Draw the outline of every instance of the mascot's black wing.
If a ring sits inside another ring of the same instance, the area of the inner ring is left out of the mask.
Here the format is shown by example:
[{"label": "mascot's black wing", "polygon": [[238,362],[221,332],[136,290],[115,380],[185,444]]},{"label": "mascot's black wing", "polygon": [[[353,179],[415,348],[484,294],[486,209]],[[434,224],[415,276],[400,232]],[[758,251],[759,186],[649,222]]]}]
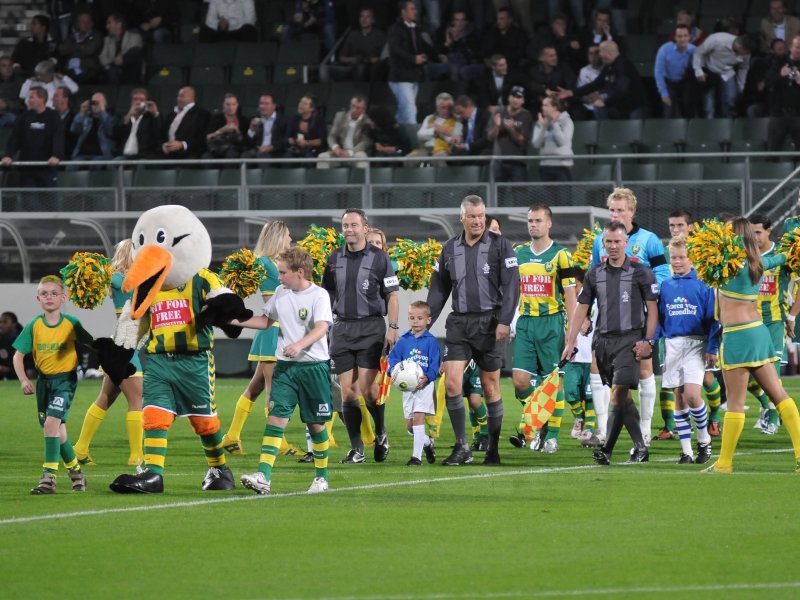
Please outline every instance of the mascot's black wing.
[{"label": "mascot's black wing", "polygon": [[119,387],[122,381],[136,372],[135,366],[130,363],[136,349],[131,348],[127,349],[117,345],[112,338],[97,338],[91,344],[98,354],[98,358],[101,368],[116,386]]},{"label": "mascot's black wing", "polygon": [[246,321],[253,316],[252,310],[246,308],[242,299],[233,293],[221,293],[212,297],[208,297],[197,318],[197,326],[217,326],[230,338],[238,338],[243,328],[228,324],[233,320]]}]

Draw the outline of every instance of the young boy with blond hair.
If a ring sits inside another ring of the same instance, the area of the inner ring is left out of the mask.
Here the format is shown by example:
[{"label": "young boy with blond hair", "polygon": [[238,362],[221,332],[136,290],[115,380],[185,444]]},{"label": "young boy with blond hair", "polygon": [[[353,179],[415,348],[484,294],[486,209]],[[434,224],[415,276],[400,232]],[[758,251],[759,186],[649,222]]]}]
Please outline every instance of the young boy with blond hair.
[{"label": "young boy with blond hair", "polygon": [[[60,458],[67,468],[73,491],[86,491],[86,480],[78,462],[74,449],[67,436],[66,419],[76,390],[78,357],[75,346],[75,342],[88,343],[93,339],[76,317],[62,313],[62,305],[67,299],[61,278],[50,274],[39,281],[36,297],[44,312],[28,323],[14,342],[15,354],[12,361],[24,395],[36,393],[39,420],[44,430],[45,454],[42,476],[37,486],[30,491],[33,495],[52,494],[56,493],[56,477]],[[24,358],[32,352],[38,375],[36,386],[28,379],[24,366]]]}]

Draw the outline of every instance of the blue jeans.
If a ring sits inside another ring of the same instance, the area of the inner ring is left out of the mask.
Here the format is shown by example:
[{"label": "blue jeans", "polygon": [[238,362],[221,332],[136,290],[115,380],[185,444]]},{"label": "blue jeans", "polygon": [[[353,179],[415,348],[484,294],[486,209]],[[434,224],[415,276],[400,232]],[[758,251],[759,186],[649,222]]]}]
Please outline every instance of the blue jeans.
[{"label": "blue jeans", "polygon": [[[721,117],[732,117],[735,104],[738,93],[737,81],[735,76],[724,82],[721,77],[714,75],[708,75],[708,88],[704,94],[704,108],[706,118],[711,119],[717,116]],[[716,106],[716,100],[719,95],[720,113],[721,114],[717,115]]]},{"label": "blue jeans", "polygon": [[418,84],[413,82],[389,82],[389,86],[397,100],[398,104],[396,119],[399,125],[408,124],[417,124],[417,115],[416,98],[418,90]]}]

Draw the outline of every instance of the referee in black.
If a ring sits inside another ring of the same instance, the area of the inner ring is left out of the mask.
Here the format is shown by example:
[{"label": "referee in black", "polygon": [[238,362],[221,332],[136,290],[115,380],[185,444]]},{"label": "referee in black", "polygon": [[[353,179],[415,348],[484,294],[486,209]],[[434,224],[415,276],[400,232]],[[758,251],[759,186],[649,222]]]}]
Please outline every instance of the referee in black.
[{"label": "referee in black", "polygon": [[[352,447],[341,462],[346,465],[365,462],[364,448],[360,430],[362,418],[358,397],[363,395],[368,410],[373,418],[376,437],[374,455],[375,462],[383,462],[388,454],[389,445],[384,422],[384,405],[377,406],[372,385],[380,369],[380,360],[384,347],[392,347],[398,339],[398,295],[399,283],[387,252],[366,242],[366,237],[369,227],[366,213],[359,209],[347,208],[342,217],[342,230],[346,244],[330,254],[323,273],[322,286],[331,296],[334,319],[331,335],[331,371],[338,376],[343,398],[342,414]],[[388,313],[389,324],[387,329],[384,317]]]},{"label": "referee in black", "polygon": [[613,221],[604,226],[603,243],[608,256],[606,261],[591,268],[586,277],[574,313],[570,318],[563,358],[571,358],[579,331],[595,300],[598,307],[598,314],[593,342],[593,348],[603,384],[611,387],[610,407],[607,426],[607,438],[604,446],[593,451],[593,458],[598,464],[609,465],[614,447],[624,424],[631,437],[634,447],[628,462],[647,462],[649,457],[640,426],[639,414],[632,400],[631,390],[638,387],[639,375],[638,360],[649,358],[652,354],[658,320],[658,285],[652,270],[632,260],[626,254],[628,235],[624,224]]},{"label": "referee in black", "polygon": [[427,301],[431,308],[432,323],[437,319],[452,291],[452,313],[447,317],[445,348],[443,354],[446,394],[446,404],[456,439],[453,451],[442,463],[451,467],[471,463],[473,459],[466,437],[466,415],[462,392],[463,371],[472,358],[481,370],[480,376],[488,411],[489,442],[483,465],[500,465],[498,447],[503,415],[503,407],[500,390],[500,369],[503,362],[505,345],[519,300],[519,275],[516,257],[509,240],[486,229],[485,203],[479,196],[469,195],[461,202],[460,213],[463,232],[446,242],[433,272]]}]

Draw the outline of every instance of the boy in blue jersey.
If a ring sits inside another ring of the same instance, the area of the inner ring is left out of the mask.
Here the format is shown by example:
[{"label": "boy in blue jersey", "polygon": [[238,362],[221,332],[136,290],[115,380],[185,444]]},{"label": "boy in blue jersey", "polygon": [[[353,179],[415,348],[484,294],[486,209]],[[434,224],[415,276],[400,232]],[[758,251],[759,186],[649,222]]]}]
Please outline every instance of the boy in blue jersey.
[{"label": "boy in blue jersey", "polygon": [[[659,324],[661,332],[666,340],[665,369],[662,382],[665,387],[673,389],[675,396],[675,423],[682,451],[678,464],[704,463],[711,459],[711,438],[707,430],[708,413],[700,394],[706,368],[717,361],[719,324],[714,316],[715,299],[713,290],[697,278],[697,273],[693,268],[688,256],[685,236],[679,235],[672,238],[669,245],[670,262],[674,275],[662,283],[659,298]],[[695,426],[697,438],[697,456],[692,453],[690,414]]]},{"label": "boy in blue jersey", "polygon": [[408,430],[414,437],[412,456],[405,465],[410,466],[418,466],[422,464],[421,457],[424,450],[428,463],[435,463],[434,440],[425,434],[425,416],[436,414],[435,403],[434,381],[438,373],[440,364],[440,354],[437,340],[427,329],[431,322],[431,313],[429,305],[423,301],[415,301],[410,304],[408,311],[410,330],[402,335],[389,354],[389,373],[393,372],[395,366],[404,360],[411,359],[419,365],[424,373],[414,391],[403,392],[403,410]]},{"label": "boy in blue jersey", "polygon": [[[670,276],[670,270],[664,253],[664,249],[658,237],[652,232],[638,226],[633,220],[637,206],[637,199],[633,191],[627,188],[615,188],[608,197],[607,204],[612,221],[622,222],[628,234],[627,255],[633,262],[637,262],[651,269],[659,285]],[[656,385],[652,357],[640,360],[639,396],[642,434],[648,447],[650,443],[652,418],[656,395]],[[604,261],[607,255],[603,243],[603,233],[594,238],[590,268]]]}]

